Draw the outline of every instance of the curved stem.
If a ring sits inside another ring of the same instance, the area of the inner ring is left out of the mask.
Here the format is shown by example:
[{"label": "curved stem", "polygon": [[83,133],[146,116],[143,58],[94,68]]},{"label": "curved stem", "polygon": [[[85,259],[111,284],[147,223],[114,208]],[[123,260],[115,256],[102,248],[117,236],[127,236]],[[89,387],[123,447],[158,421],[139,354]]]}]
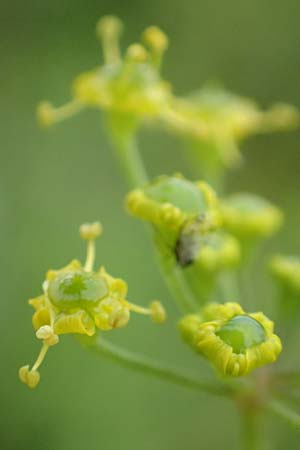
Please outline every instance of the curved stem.
[{"label": "curved stem", "polygon": [[176,368],[163,364],[145,356],[120,347],[108,342],[100,336],[92,340],[85,340],[87,346],[101,356],[107,357],[120,365],[142,373],[149,374],[159,379],[163,380],[195,390],[219,396],[230,396],[235,390],[233,386],[226,385],[212,381],[199,379],[197,375],[194,375]]}]

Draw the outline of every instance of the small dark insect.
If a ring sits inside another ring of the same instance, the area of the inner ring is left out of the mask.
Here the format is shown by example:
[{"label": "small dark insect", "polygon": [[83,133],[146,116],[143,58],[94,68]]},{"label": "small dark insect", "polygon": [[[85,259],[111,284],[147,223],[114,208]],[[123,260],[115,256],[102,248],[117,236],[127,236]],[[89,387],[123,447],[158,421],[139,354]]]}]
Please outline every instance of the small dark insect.
[{"label": "small dark insect", "polygon": [[203,212],[192,221],[190,221],[184,224],[182,228],[178,239],[175,245],[174,251],[176,256],[177,261],[181,267],[185,267],[193,263],[202,246],[205,244],[206,239],[201,233],[202,226],[206,220],[206,215]]}]

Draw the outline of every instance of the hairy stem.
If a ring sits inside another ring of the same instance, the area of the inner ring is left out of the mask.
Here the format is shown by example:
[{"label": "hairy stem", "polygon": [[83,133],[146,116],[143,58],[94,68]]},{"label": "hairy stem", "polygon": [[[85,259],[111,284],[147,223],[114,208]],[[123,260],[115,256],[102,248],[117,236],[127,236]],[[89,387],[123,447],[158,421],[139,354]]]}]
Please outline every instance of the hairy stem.
[{"label": "hairy stem", "polygon": [[212,381],[200,379],[198,376],[161,363],[137,353],[132,352],[108,342],[100,335],[94,339],[84,340],[89,348],[101,356],[104,356],[114,361],[120,365],[142,373],[150,375],[162,380],[165,380],[184,387],[202,392],[205,392],[213,395],[229,397],[235,390],[235,385],[227,385]]}]

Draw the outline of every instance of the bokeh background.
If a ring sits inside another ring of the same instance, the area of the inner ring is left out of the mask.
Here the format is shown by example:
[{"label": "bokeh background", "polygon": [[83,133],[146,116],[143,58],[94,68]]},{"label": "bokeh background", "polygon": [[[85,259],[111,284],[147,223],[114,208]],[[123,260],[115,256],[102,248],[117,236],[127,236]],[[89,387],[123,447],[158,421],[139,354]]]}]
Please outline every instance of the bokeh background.
[{"label": "bokeh background", "polygon": [[[42,382],[37,390],[30,391],[18,381],[17,372],[20,365],[33,361],[39,348],[31,327],[31,312],[26,299],[39,294],[45,270],[60,267],[75,257],[84,257],[84,246],[78,237],[77,228],[84,221],[101,219],[106,231],[98,246],[98,263],[104,263],[112,273],[123,277],[129,282],[131,299],[146,305],[151,298],[161,298],[167,306],[170,318],[166,327],[155,327],[145,319],[135,316],[127,329],[112,334],[113,341],[180,366],[193,368],[206,375],[211,370],[180,342],[174,324],[178,316],[156,266],[151,247],[141,225],[123,211],[123,199],[126,188],[112,154],[98,113],[89,111],[46,132],[39,129],[35,120],[35,105],[46,97],[58,105],[68,99],[71,81],[76,74],[97,64],[102,56],[94,31],[98,16],[109,13],[118,14],[126,23],[123,45],[137,39],[144,26],[158,24],[168,33],[171,43],[164,67],[164,76],[173,82],[175,91],[180,94],[198,87],[207,80],[221,80],[229,89],[255,98],[263,105],[280,100],[300,105],[300,29],[299,25],[300,3],[296,0],[215,1],[211,0],[42,0],[2,0],[0,7],[0,40],[1,60],[0,83],[0,255],[1,271],[0,350],[1,354],[0,387],[0,448],[4,450],[109,450],[124,449],[161,450],[238,449],[238,420],[234,408],[228,403],[128,371],[90,353],[69,337],[61,338],[61,344],[51,351],[42,369]],[[243,145],[246,163],[242,170],[232,173],[228,181],[228,190],[249,190],[266,196],[285,209],[287,216],[285,228],[277,238],[268,244],[268,250],[279,249],[286,252],[299,253],[300,132],[253,138]],[[176,141],[159,133],[148,131],[141,136],[142,152],[152,175],[178,170],[190,175],[181,145]],[[267,424],[274,449],[298,448],[299,436],[273,417]],[[268,312],[273,310],[268,288],[262,280],[263,269],[259,267],[253,278],[255,302]],[[292,351],[299,340],[296,335],[294,345],[286,346],[286,361],[299,365],[299,353]]]}]

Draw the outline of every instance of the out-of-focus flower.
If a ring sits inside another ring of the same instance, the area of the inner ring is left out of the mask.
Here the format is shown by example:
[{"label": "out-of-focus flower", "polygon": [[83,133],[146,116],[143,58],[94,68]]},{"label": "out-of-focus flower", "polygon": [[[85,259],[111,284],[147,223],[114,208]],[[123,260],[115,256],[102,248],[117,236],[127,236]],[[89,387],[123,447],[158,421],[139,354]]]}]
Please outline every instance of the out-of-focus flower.
[{"label": "out-of-focus flower", "polygon": [[206,303],[217,286],[220,277],[225,276],[230,271],[237,267],[241,259],[239,242],[235,237],[221,231],[206,234],[197,238],[189,239],[181,236],[180,241],[180,245],[177,244],[177,248],[178,260],[181,261],[185,277],[200,303]]},{"label": "out-of-focus flower", "polygon": [[273,257],[270,263],[270,267],[272,274],[277,281],[280,286],[285,290],[297,295],[300,295],[300,258],[296,256],[288,256],[278,255]]},{"label": "out-of-focus flower", "polygon": [[222,167],[236,166],[241,160],[239,148],[239,143],[247,137],[254,134],[295,129],[299,124],[299,111],[294,107],[284,103],[276,104],[269,109],[264,111],[253,101],[229,92],[217,85],[208,85],[184,98],[174,98],[172,106],[164,117],[171,130],[183,136],[187,139],[201,163],[210,171],[217,171]]},{"label": "out-of-focus flower", "polygon": [[242,249],[243,257],[247,257],[251,249],[259,242],[263,239],[269,238],[278,231],[283,221],[283,214],[280,209],[275,206],[265,199],[252,194],[244,193],[236,193],[220,201],[220,208],[224,229],[231,234],[238,238]]},{"label": "out-of-focus flower", "polygon": [[142,38],[146,46],[136,43],[131,45],[127,48],[124,57],[120,56],[119,39],[123,28],[122,23],[119,19],[113,16],[105,16],[98,21],[97,28],[97,33],[102,43],[104,59],[103,64],[76,77],[73,84],[73,101],[59,108],[55,108],[48,102],[42,102],[38,108],[38,117],[41,124],[47,126],[71,116],[86,107],[95,107],[110,113],[131,116],[134,120],[147,119],[160,116],[168,103],[171,95],[170,86],[167,82],[163,81],[160,75],[160,67],[164,53],[168,45],[168,40],[165,34],[156,27],[149,27],[143,33]]}]

